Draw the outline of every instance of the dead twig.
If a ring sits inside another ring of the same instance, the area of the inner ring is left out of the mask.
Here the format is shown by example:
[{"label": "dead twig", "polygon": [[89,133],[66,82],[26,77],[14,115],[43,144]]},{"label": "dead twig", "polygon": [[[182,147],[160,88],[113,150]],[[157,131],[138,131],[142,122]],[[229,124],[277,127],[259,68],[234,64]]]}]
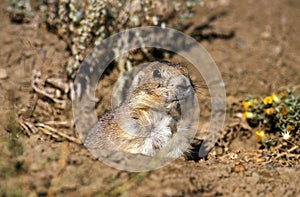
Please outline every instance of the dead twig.
[{"label": "dead twig", "polygon": [[63,91],[63,93],[67,94],[69,92],[70,88],[68,83],[63,82],[63,80],[59,78],[48,78],[47,80],[46,78],[46,83],[50,84],[51,85],[56,88],[57,88],[62,91]]},{"label": "dead twig", "polygon": [[34,91],[42,96],[43,96],[50,99],[51,100],[55,103],[57,103],[61,106],[64,107],[66,106],[66,102],[65,100],[61,100],[54,98],[54,96],[48,93],[44,90],[43,90],[37,86],[40,82],[40,72],[35,70],[33,72],[32,82],[31,84]]},{"label": "dead twig", "polygon": [[295,150],[296,150],[300,147],[296,145],[297,146],[294,146],[286,151],[287,152],[284,152],[278,155],[273,159],[276,160],[279,158],[284,157],[282,156],[287,156],[288,158],[288,154],[294,151]]},{"label": "dead twig", "polygon": [[37,123],[36,126],[43,130],[43,132],[49,135],[54,136],[52,135],[59,136],[68,140],[74,142],[78,144],[82,144],[82,141],[80,139],[70,136],[69,136],[64,133],[59,131],[54,128],[49,126],[42,123]]},{"label": "dead twig", "polygon": [[19,124],[23,129],[26,135],[28,135],[30,138],[31,134],[36,134],[38,131],[38,129],[33,125],[34,124],[27,121],[25,121],[21,118],[18,118],[17,121]]},{"label": "dead twig", "polygon": [[54,97],[43,90],[39,88],[33,83],[32,82],[32,86],[35,92],[50,99],[54,102],[60,104],[62,106],[66,106],[66,102],[64,100],[60,100],[55,98]]},{"label": "dead twig", "polygon": [[47,125],[54,126],[67,128],[71,128],[72,127],[70,122],[68,121],[48,121],[44,123]]},{"label": "dead twig", "polygon": [[55,134],[44,128],[39,128],[39,130],[43,132],[43,133],[52,137],[56,139],[56,140],[60,140],[61,137],[60,136]]}]

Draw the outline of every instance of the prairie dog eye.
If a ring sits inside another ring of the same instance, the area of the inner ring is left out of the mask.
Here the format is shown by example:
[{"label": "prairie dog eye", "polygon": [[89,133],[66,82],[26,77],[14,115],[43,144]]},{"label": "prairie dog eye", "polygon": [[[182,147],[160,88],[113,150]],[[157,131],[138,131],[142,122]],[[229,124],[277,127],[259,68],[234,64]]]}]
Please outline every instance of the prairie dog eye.
[{"label": "prairie dog eye", "polygon": [[153,71],[153,77],[156,78],[161,78],[161,74],[159,70],[158,71],[157,69]]}]

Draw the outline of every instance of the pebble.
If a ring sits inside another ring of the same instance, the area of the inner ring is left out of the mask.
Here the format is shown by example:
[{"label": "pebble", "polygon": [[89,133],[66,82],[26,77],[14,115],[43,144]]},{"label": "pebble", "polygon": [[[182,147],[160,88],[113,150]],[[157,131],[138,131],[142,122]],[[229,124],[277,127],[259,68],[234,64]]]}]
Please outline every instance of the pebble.
[{"label": "pebble", "polygon": [[261,33],[261,37],[264,39],[268,39],[272,37],[270,36],[272,36],[270,32],[266,31]]},{"label": "pebble", "polygon": [[279,45],[272,48],[272,53],[276,56],[280,55],[282,51],[282,46]]},{"label": "pebble", "polygon": [[41,165],[40,165],[37,163],[32,163],[29,168],[30,170],[31,171],[36,172],[41,170]]},{"label": "pebble", "polygon": [[7,72],[6,69],[0,68],[0,79],[4,79],[8,78]]},{"label": "pebble", "polygon": [[238,172],[236,173],[244,172],[246,170],[244,165],[238,164],[239,165],[235,165],[235,166],[231,168],[231,172]]},{"label": "pebble", "polygon": [[164,190],[164,194],[167,196],[174,196],[178,193],[177,192],[175,189],[171,188],[165,188]]},{"label": "pebble", "polygon": [[235,42],[235,46],[238,48],[244,48],[246,44],[244,40],[238,40]]}]

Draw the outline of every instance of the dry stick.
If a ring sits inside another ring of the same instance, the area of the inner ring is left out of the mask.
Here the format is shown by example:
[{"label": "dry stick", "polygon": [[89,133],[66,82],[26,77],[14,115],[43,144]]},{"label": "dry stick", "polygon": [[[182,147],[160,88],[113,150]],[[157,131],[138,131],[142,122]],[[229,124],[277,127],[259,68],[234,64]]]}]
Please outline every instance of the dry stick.
[{"label": "dry stick", "polygon": [[31,130],[33,134],[35,134],[39,131],[38,130],[32,123],[25,121],[24,124]]},{"label": "dry stick", "polygon": [[[46,134],[51,136],[57,139],[60,137],[62,137],[70,141],[74,142],[78,144],[82,144],[82,141],[78,139],[67,135],[49,126],[42,123],[37,123],[36,126],[41,128],[39,129]],[[41,95],[46,97],[52,100],[53,102],[61,104],[63,106],[67,105],[66,104],[66,101],[57,99],[52,96],[45,91],[37,87],[38,86],[34,83],[38,82],[38,80],[33,79],[31,84],[34,91]]]},{"label": "dry stick", "polygon": [[50,84],[51,85],[56,88],[57,88],[62,91],[66,94],[69,92],[70,88],[68,84],[62,81],[62,79],[58,78],[48,78],[47,80],[46,78],[46,83]]},{"label": "dry stick", "polygon": [[60,136],[56,135],[57,134],[52,133],[48,130],[44,128],[40,128],[40,129],[43,133],[52,137],[58,140],[60,139]]},{"label": "dry stick", "polygon": [[25,120],[21,117],[19,117],[18,116],[17,121],[21,127],[22,127],[26,134],[30,137],[32,133],[35,134],[38,132],[36,126],[35,128],[33,124],[26,121],[23,121]]},{"label": "dry stick", "polygon": [[282,153],[276,156],[274,160],[275,160],[283,156],[287,156],[287,153],[289,153],[299,148],[299,146],[295,145],[297,146],[294,146],[288,150],[287,151],[287,152]]},{"label": "dry stick", "polygon": [[299,159],[300,157],[300,155],[296,154],[288,154],[287,156],[288,158],[292,158]]},{"label": "dry stick", "polygon": [[285,139],[286,142],[294,146],[298,146],[298,145],[290,141],[286,140]]},{"label": "dry stick", "polygon": [[28,127],[26,126],[28,125],[24,125],[26,124],[20,121],[18,121],[18,122],[25,132],[27,136],[28,135],[30,138],[31,134],[31,133]]},{"label": "dry stick", "polygon": [[61,104],[63,106],[67,105],[65,104],[67,103],[63,100],[61,100],[54,98],[54,97],[43,90],[42,90],[35,85],[34,80],[32,83],[32,87],[34,90],[36,92],[41,95],[46,97],[52,100],[53,102]]},{"label": "dry stick", "polygon": [[299,146],[297,145],[288,150],[289,153],[299,148]]},{"label": "dry stick", "polygon": [[64,138],[65,138],[70,141],[74,142],[78,144],[82,144],[82,141],[81,140],[71,136],[69,136],[65,134],[64,133],[57,130],[49,126],[42,123],[37,123],[36,126],[39,127],[41,127],[39,128],[45,130],[49,133],[52,133],[49,135],[53,135],[52,134],[57,136],[58,135]]},{"label": "dry stick", "polygon": [[57,126],[69,128],[71,127],[70,124],[70,122],[66,121],[48,121],[44,123],[47,125],[56,126]]}]

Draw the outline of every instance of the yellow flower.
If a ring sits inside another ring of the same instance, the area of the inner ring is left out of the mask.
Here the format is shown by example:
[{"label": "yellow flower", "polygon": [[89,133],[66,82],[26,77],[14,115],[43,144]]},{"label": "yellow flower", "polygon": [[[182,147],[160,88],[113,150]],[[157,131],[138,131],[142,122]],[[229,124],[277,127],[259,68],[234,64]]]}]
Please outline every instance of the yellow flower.
[{"label": "yellow flower", "polygon": [[274,108],[270,107],[272,108],[268,108],[264,110],[264,113],[268,115],[270,115],[274,114],[275,111]]},{"label": "yellow flower", "polygon": [[243,101],[242,103],[245,110],[247,110],[251,107],[252,107],[257,103],[257,99],[252,99],[248,101]]},{"label": "yellow flower", "polygon": [[258,138],[257,138],[259,142],[264,142],[266,140],[265,131],[263,130],[260,130],[256,131],[256,134]]},{"label": "yellow flower", "polygon": [[246,101],[244,101],[242,102],[244,109],[248,110],[246,109],[250,109],[248,108],[251,107],[251,103]]},{"label": "yellow flower", "polygon": [[251,112],[244,112],[244,116],[242,116],[246,119],[251,119],[255,117],[255,114]]},{"label": "yellow flower", "polygon": [[265,105],[272,104],[273,99],[272,98],[271,96],[266,96],[268,97],[265,97],[263,101]]},{"label": "yellow flower", "polygon": [[275,93],[273,93],[272,96],[271,96],[274,101],[274,102],[279,103],[281,101],[280,98],[279,99]]}]

